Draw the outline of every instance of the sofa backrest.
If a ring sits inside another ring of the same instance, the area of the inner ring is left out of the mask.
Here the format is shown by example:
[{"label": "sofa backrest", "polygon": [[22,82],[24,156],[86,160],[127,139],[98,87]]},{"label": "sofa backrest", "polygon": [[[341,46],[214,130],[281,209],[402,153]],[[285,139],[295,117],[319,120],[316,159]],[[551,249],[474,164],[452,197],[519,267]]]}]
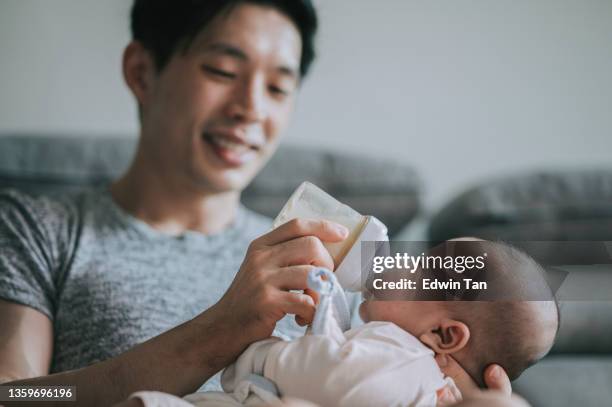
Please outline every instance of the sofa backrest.
[{"label": "sofa backrest", "polygon": [[[389,162],[385,160],[344,153],[334,153],[292,146],[282,146],[243,194],[242,199],[246,206],[267,216],[274,217],[293,191],[302,181],[309,180],[362,213],[376,216],[386,224],[391,234],[399,230],[414,218],[419,209],[421,184],[415,171],[409,166]],[[0,188],[16,188],[35,194],[61,194],[73,192],[89,187],[105,185],[122,174],[127,168],[135,151],[137,139],[133,137],[107,136],[83,136],[27,134],[0,134]]]}]

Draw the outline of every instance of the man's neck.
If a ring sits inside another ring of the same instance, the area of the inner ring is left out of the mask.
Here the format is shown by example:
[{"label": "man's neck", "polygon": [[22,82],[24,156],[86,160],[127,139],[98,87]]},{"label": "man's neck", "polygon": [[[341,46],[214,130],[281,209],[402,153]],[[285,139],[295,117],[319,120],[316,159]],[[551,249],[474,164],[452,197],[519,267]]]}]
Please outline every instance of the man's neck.
[{"label": "man's neck", "polygon": [[149,170],[137,158],[126,174],[111,185],[111,194],[115,202],[124,210],[158,230],[171,235],[179,235],[188,230],[198,231],[208,235],[221,232],[235,220],[239,204],[240,193],[236,191],[224,192],[207,192],[176,183]]}]

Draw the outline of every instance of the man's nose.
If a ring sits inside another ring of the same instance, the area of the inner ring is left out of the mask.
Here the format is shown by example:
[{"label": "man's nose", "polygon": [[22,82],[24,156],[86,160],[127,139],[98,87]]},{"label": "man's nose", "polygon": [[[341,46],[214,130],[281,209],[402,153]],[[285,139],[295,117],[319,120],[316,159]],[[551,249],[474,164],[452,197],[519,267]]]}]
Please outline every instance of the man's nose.
[{"label": "man's nose", "polygon": [[250,123],[263,121],[266,117],[267,105],[265,80],[254,75],[253,77],[246,79],[236,87],[232,100],[229,107],[229,115],[235,120]]}]

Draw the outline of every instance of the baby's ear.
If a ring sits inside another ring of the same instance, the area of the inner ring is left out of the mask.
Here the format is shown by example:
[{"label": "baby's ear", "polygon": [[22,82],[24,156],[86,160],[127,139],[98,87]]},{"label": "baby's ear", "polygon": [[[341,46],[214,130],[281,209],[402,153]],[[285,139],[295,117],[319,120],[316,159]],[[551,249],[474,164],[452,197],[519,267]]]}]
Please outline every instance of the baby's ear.
[{"label": "baby's ear", "polygon": [[460,321],[449,319],[443,319],[438,326],[431,329],[419,337],[419,340],[428,346],[437,354],[452,354],[460,350],[466,346],[470,336],[470,332],[467,325]]}]

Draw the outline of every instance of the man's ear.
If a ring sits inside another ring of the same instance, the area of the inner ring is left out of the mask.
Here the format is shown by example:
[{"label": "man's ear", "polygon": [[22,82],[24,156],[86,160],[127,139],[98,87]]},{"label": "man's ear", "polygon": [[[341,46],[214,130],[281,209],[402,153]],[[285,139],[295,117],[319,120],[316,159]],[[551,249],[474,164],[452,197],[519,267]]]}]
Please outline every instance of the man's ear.
[{"label": "man's ear", "polygon": [[433,350],[437,354],[452,354],[464,348],[468,342],[470,336],[470,332],[468,326],[462,322],[450,319],[443,319],[439,325],[429,330],[418,338]]},{"label": "man's ear", "polygon": [[152,88],[156,73],[156,69],[151,55],[140,42],[132,40],[124,50],[122,64],[123,73],[125,82],[132,92],[138,103],[139,107],[145,105]]}]

